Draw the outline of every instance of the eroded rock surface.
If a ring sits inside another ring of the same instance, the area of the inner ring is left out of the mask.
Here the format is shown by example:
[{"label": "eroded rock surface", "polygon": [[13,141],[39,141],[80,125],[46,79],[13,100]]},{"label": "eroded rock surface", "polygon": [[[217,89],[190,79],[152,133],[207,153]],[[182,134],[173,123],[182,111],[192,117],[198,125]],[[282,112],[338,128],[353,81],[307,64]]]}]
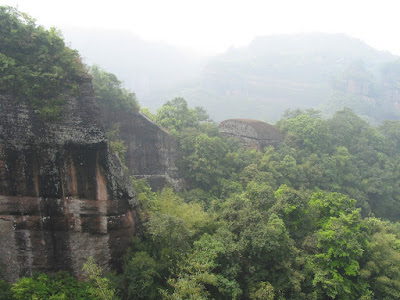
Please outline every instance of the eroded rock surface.
[{"label": "eroded rock surface", "polygon": [[238,138],[242,145],[247,148],[254,148],[260,150],[264,149],[265,147],[272,146],[276,147],[284,138],[283,134],[274,126],[264,122],[256,120],[244,119],[230,119],[224,121],[220,123],[219,128],[219,132],[226,137]]},{"label": "eroded rock surface", "polygon": [[129,174],[137,178],[145,178],[154,190],[161,190],[165,185],[170,185],[176,190],[180,190],[183,186],[182,180],[179,176],[176,164],[180,153],[179,147],[177,141],[161,128],[139,112],[128,112],[116,109],[101,108],[102,118],[104,120],[106,128],[112,128],[116,123],[119,127],[119,135],[127,149],[125,157],[125,161]]},{"label": "eroded rock surface", "polygon": [[122,256],[134,232],[136,215],[135,211],[136,199],[127,177],[118,159],[110,153],[104,131],[100,122],[100,115],[92,95],[90,80],[82,85],[80,97],[69,97],[64,109],[64,117],[61,121],[44,122],[30,106],[9,96],[0,94],[0,273],[7,281],[12,281],[21,276],[30,275],[34,272],[54,272],[61,269],[70,271],[79,276],[83,263],[88,256],[92,256],[106,269],[120,266]]}]

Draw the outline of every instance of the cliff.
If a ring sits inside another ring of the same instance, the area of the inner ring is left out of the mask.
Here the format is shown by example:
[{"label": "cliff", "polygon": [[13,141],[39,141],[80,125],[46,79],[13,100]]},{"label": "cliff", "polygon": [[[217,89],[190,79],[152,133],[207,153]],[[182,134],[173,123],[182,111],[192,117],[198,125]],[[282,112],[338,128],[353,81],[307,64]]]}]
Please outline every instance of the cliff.
[{"label": "cliff", "polygon": [[126,148],[125,163],[128,169],[128,173],[139,179],[143,178],[147,180],[151,187],[155,190],[160,190],[166,185],[170,185],[176,190],[180,190],[183,186],[182,179],[179,178],[178,171],[176,164],[180,151],[177,141],[160,127],[139,112],[126,111],[119,109],[111,109],[105,106],[99,105],[104,123],[107,130],[111,128],[113,125],[118,124],[119,130],[119,138],[123,141]]},{"label": "cliff", "polygon": [[0,272],[6,280],[12,281],[21,276],[30,275],[34,272],[54,272],[61,269],[70,271],[79,277],[83,263],[88,256],[92,256],[106,269],[120,266],[122,255],[135,231],[135,195],[118,159],[110,153],[106,137],[100,121],[100,113],[93,98],[90,80],[86,79],[80,88],[80,96],[76,97],[69,96],[63,110],[62,121],[44,122],[33,108],[24,101],[18,101],[9,96],[0,93]]},{"label": "cliff", "polygon": [[269,146],[276,146],[282,141],[284,137],[282,133],[274,126],[264,122],[256,120],[244,119],[229,119],[221,122],[219,126],[219,130],[223,136],[230,138],[234,138],[238,139],[243,146],[247,148],[254,148],[258,150],[261,150]]}]

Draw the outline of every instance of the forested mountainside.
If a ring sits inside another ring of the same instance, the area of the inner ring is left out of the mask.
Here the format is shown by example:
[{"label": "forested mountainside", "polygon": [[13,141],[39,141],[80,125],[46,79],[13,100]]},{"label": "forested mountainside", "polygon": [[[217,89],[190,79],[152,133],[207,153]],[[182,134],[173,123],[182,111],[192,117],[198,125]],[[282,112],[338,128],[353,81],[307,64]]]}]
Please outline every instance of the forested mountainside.
[{"label": "forested mountainside", "polygon": [[[349,109],[341,109],[325,119],[318,110],[288,110],[274,126],[253,120],[230,121],[231,132],[241,133],[255,131],[241,137],[274,141],[271,145],[264,142],[255,148],[241,139],[227,137],[227,128],[212,121],[204,108],[190,106],[184,98],[174,98],[160,107],[155,114],[141,107],[150,128],[155,126],[150,120],[165,128],[142,142],[134,143],[126,131],[135,130],[135,122],[119,125],[113,124],[123,112],[137,116],[139,107],[134,94],[122,88],[116,76],[95,66],[91,67],[91,80],[77,53],[64,46],[62,38],[53,30],[47,31],[16,10],[8,7],[0,7],[0,89],[0,112],[7,115],[0,118],[0,235],[0,251],[2,262],[0,266],[0,283],[0,299],[341,299],[400,299],[400,121],[387,120],[374,127]],[[158,140],[156,149],[170,138],[176,143],[178,174],[186,186],[178,192],[167,186],[163,190],[151,189],[146,179],[133,178],[129,187],[122,164],[126,162],[130,142],[137,148]],[[10,279],[10,272],[15,274],[18,267],[30,271]],[[109,258],[120,263],[120,269],[106,262]],[[60,260],[59,253],[67,253],[68,263]],[[107,106],[116,116],[107,118]],[[104,121],[108,135],[99,123]],[[56,262],[57,268],[46,268]],[[27,56],[14,49],[22,49]],[[9,127],[10,119],[16,127]],[[47,265],[37,268],[44,261]]]},{"label": "forested mountainside", "polygon": [[183,98],[177,98],[165,103],[152,118],[161,124],[177,137],[182,153],[179,170],[187,183],[187,190],[178,194],[169,189],[154,194],[143,182],[134,182],[142,208],[140,215],[143,225],[128,255],[120,294],[123,299],[138,298],[147,299],[395,299],[400,296],[399,275],[400,258],[399,195],[399,145],[400,121],[386,121],[377,129],[347,109],[338,111],[330,119],[323,119],[320,113],[313,110],[287,112],[275,127],[285,136],[275,148],[266,146],[262,151],[242,147],[238,140],[223,137],[214,122],[207,121],[207,114],[200,108],[191,109]]}]

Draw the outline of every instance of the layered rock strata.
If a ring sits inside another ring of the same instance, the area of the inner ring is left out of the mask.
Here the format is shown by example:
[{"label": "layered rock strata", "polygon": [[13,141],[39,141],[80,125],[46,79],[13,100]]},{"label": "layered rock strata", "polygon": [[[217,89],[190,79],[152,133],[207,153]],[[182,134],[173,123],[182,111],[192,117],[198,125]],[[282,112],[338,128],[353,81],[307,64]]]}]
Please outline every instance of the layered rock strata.
[{"label": "layered rock strata", "polygon": [[7,95],[0,95],[0,275],[9,281],[37,272],[54,272],[58,270],[68,270],[80,277],[82,265],[89,256],[93,256],[104,269],[120,266],[122,256],[134,233],[136,215],[135,211],[136,201],[135,196],[118,158],[110,153],[106,137],[100,121],[100,114],[93,97],[89,79],[81,86],[81,95],[77,97],[70,96],[65,104],[62,120],[49,122],[43,121],[35,110],[25,101],[18,101]]}]

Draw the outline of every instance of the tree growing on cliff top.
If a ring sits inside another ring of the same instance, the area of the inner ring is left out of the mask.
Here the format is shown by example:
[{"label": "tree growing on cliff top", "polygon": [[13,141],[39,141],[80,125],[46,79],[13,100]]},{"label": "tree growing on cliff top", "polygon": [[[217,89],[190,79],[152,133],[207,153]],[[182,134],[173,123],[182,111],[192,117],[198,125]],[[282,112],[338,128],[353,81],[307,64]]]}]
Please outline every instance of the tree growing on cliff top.
[{"label": "tree growing on cliff top", "polygon": [[137,101],[136,96],[133,92],[122,87],[122,82],[112,73],[107,72],[97,65],[94,65],[88,69],[92,77],[93,90],[98,104],[99,104],[108,108],[112,108],[117,109],[124,110],[139,111],[139,105]]},{"label": "tree growing on cliff top", "polygon": [[184,98],[179,97],[169,101],[168,101],[158,110],[155,118],[157,123],[161,126],[169,130],[173,134],[178,135],[183,129],[188,128],[198,128],[201,122],[206,121],[210,118],[203,107],[196,107],[193,109],[189,108],[187,103]]}]

